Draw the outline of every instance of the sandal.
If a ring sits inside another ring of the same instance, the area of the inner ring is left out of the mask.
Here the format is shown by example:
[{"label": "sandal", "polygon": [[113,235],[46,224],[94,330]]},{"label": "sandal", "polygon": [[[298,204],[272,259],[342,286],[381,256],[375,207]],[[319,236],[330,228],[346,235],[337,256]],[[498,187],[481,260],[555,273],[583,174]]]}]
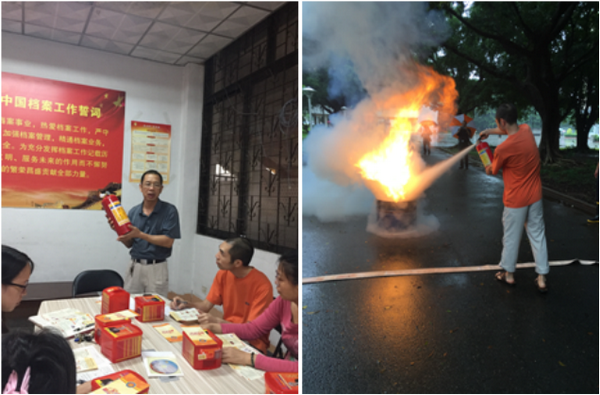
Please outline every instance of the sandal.
[{"label": "sandal", "polygon": [[548,290],[547,283],[544,287],[540,287],[538,279],[540,278],[538,277],[536,277],[534,281],[536,286],[536,287],[540,293],[546,293]]},{"label": "sandal", "polygon": [[507,278],[507,272],[505,271],[500,271],[502,272],[497,272],[495,275],[496,280],[502,282],[511,286],[513,286],[517,283],[513,280],[512,282],[507,281],[506,276]]}]

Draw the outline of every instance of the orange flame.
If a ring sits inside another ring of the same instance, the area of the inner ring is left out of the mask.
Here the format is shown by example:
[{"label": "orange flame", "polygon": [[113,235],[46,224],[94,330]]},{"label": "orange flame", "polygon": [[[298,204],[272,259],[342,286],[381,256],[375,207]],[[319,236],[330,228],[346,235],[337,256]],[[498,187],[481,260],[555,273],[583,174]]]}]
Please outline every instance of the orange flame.
[{"label": "orange flame", "polygon": [[437,74],[433,69],[415,64],[415,68],[408,71],[415,85],[403,93],[390,95],[381,102],[380,106],[388,111],[391,109],[395,115],[391,122],[389,133],[380,146],[362,156],[356,164],[368,186],[381,201],[384,195],[387,200],[396,202],[413,199],[419,197],[410,195],[419,182],[418,178],[424,164],[410,139],[418,130],[417,118],[406,114],[418,114],[423,105],[438,111],[438,125],[446,126],[456,113],[455,102],[458,95],[455,89],[455,84],[452,78]]}]

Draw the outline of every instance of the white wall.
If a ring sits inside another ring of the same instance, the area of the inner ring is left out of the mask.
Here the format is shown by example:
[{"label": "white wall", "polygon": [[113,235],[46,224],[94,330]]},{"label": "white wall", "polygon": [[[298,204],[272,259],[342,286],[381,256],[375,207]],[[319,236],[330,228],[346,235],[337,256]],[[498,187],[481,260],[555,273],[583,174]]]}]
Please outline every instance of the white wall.
[{"label": "white wall", "polygon": [[[204,299],[217,270],[214,256],[221,241],[195,234],[198,201],[204,70],[204,66],[192,65],[178,67],[2,32],[2,71],[124,91],[126,92],[122,203],[127,210],[142,200],[137,184],[128,182],[131,150],[130,127],[132,120],[168,124],[172,126],[171,165],[171,181],[164,189],[160,198],[176,205],[180,214],[182,239],[175,242],[173,254],[170,260],[170,290],[180,293],[190,292]],[[82,269],[109,268],[117,271],[124,276],[129,258],[128,250],[115,240],[117,235],[108,227],[103,211],[2,208],[2,243],[12,246],[27,253],[37,265],[30,282],[71,281]],[[277,255],[257,249],[252,265],[265,273],[273,281]]]}]

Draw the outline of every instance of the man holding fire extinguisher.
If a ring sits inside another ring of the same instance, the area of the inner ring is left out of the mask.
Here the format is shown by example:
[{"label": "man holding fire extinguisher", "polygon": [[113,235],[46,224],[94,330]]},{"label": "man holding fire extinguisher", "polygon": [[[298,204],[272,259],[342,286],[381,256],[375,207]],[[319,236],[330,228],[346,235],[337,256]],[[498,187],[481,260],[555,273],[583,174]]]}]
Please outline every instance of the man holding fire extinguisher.
[{"label": "man holding fire extinguisher", "polygon": [[548,255],[543,214],[542,199],[542,187],[540,173],[541,166],[538,148],[530,127],[526,124],[517,125],[517,110],[513,104],[503,104],[497,109],[496,116],[497,128],[485,130],[480,133],[480,138],[484,139],[491,134],[508,135],[508,139],[496,148],[492,164],[486,167],[486,173],[496,175],[501,169],[503,173],[504,187],[503,201],[505,206],[502,220],[504,229],[503,248],[500,265],[504,270],[496,274],[496,279],[511,285],[515,284],[514,274],[522,232],[525,226],[536,264],[537,277],[534,283],[540,292],[547,292],[546,277],[549,271]]},{"label": "man holding fire extinguisher", "polygon": [[[124,287],[129,293],[156,293],[165,297],[168,293],[168,275],[167,258],[171,256],[174,240],[181,238],[178,212],[175,206],[159,199],[163,187],[161,174],[154,170],[148,170],[142,175],[139,187],[144,199],[142,203],[133,207],[127,214],[131,223],[129,232],[116,238],[130,249],[131,263],[126,275]],[[110,225],[114,228],[113,221],[109,218]]]}]

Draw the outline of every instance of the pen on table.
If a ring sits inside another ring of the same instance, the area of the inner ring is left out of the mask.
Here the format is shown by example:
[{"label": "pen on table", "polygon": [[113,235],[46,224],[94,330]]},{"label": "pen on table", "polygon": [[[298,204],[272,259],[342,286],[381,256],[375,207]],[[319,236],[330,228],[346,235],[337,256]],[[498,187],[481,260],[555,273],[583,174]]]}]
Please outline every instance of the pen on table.
[{"label": "pen on table", "polygon": [[180,301],[179,301],[177,305],[179,306],[182,305],[186,305],[190,304],[186,301],[182,301],[184,300]]},{"label": "pen on table", "polygon": [[84,326],[85,327],[74,328],[73,331],[76,332],[84,331],[85,330],[92,327],[93,326],[95,326],[95,323],[91,323]]},{"label": "pen on table", "polygon": [[280,383],[283,389],[284,388],[290,389],[290,387],[287,382],[280,373],[277,376]]}]

